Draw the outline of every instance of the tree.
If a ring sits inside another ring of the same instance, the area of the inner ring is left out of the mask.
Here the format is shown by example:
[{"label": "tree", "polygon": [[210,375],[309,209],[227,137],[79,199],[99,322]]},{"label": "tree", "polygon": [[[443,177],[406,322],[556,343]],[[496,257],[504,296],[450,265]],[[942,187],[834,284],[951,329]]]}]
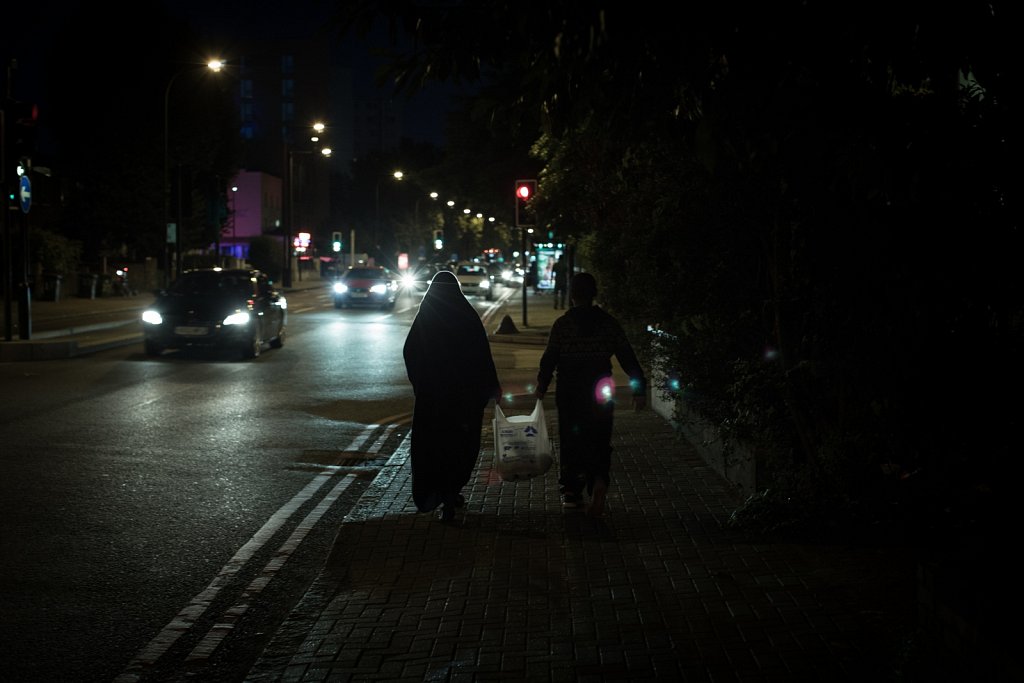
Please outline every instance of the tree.
[{"label": "tree", "polygon": [[[598,275],[605,302],[637,332],[656,322],[679,343],[665,349],[684,378],[683,398],[720,424],[729,438],[756,443],[763,471],[782,496],[821,501],[821,510],[850,509],[835,502],[879,495],[882,472],[901,471],[927,481],[936,509],[975,490],[997,490],[1013,457],[1001,429],[980,436],[964,424],[1009,423],[1008,407],[990,400],[950,401],[949,396],[987,397],[984,377],[1019,376],[1022,308],[1016,255],[1020,253],[1019,195],[1019,74],[1010,55],[1010,4],[958,2],[939,8],[820,5],[794,1],[758,6],[718,3],[688,7],[685,20],[611,3],[549,3],[525,8],[504,2],[445,5],[366,3],[348,26],[364,26],[370,17],[382,17],[409,39],[396,42],[388,77],[401,87],[416,87],[429,79],[478,80],[483,84],[470,112],[495,139],[529,137],[540,168],[539,211],[578,233],[586,266]],[[939,237],[939,225],[956,237]]]}]

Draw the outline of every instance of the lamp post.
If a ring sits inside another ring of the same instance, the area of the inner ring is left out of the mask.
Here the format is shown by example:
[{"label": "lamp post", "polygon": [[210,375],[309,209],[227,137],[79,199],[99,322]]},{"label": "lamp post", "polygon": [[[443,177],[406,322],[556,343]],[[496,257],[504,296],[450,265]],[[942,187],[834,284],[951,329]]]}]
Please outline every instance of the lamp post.
[{"label": "lamp post", "polygon": [[[169,104],[172,86],[180,75],[198,67],[190,66],[177,71],[169,80],[164,92],[163,141],[164,145],[163,156],[163,183],[162,187],[163,209],[163,216],[165,223],[164,252],[164,274],[165,285],[170,281],[170,269],[167,244],[171,242],[172,236],[175,245],[174,250],[175,259],[174,268],[176,273],[180,271],[179,236],[178,226],[170,222],[169,209]],[[211,59],[204,66],[214,72],[220,72],[225,64],[221,59]],[[172,225],[174,226],[172,235]]]},{"label": "lamp post", "polygon": [[[292,150],[286,141],[285,148],[285,186],[283,193],[284,198],[287,199],[287,204],[282,213],[282,219],[284,223],[282,230],[282,274],[281,283],[283,287],[292,287],[291,268],[291,251],[290,244],[294,227],[293,178],[294,154],[311,154],[313,150]],[[327,127],[323,122],[315,122],[310,127],[312,133],[309,140],[314,143],[318,143],[321,135]],[[333,151],[328,147],[324,147],[318,151],[325,157],[329,157]]]},{"label": "lamp post", "polygon": [[[294,231],[295,226],[294,197],[294,155],[314,154],[314,150],[291,150],[289,153],[289,165],[288,172],[289,176],[288,191],[288,209],[289,213],[288,220],[290,231]],[[293,236],[290,233],[286,238],[286,265],[288,276],[283,286],[291,286],[290,277],[290,249],[287,249],[288,240]],[[333,150],[329,147],[325,147],[317,151],[325,158],[330,157]],[[300,282],[302,279],[301,266],[298,270],[298,276]]]},{"label": "lamp post", "polygon": [[[375,216],[373,232],[372,247],[376,252],[378,246],[377,243],[380,226],[380,178],[376,180],[375,197]],[[390,176],[397,180],[400,181],[404,178],[404,173],[400,170],[396,170]]]},{"label": "lamp post", "polygon": [[238,190],[237,185],[233,185],[230,189],[229,197],[231,204],[229,211],[229,219],[231,223],[231,228],[232,242],[231,251],[232,265],[234,265],[234,261],[237,257],[237,218],[236,214],[237,200],[236,194]]}]

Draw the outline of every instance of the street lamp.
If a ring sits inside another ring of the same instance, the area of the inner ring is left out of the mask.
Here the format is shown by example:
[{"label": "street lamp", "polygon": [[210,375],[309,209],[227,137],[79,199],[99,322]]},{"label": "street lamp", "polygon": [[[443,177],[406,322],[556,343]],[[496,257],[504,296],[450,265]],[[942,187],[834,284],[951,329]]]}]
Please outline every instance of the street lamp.
[{"label": "street lamp", "polygon": [[[169,213],[169,102],[172,86],[179,76],[186,72],[199,68],[193,65],[177,71],[169,80],[165,89],[163,127],[164,146],[162,195],[163,199],[163,217],[165,221],[165,231],[164,246],[165,256],[164,260],[165,286],[170,278],[170,264],[168,261],[167,246],[173,236],[175,261],[174,269],[176,274],[180,271],[179,233],[177,225],[171,223]],[[214,72],[220,72],[226,64],[220,59],[212,59],[203,66]]]}]

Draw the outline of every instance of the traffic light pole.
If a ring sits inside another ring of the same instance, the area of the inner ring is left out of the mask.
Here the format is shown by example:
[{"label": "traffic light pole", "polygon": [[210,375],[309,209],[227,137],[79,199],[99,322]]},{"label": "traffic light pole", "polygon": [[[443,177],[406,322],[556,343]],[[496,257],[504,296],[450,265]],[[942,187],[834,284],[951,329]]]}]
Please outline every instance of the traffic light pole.
[{"label": "traffic light pole", "polygon": [[11,252],[12,238],[11,240],[10,213],[7,197],[6,187],[4,187],[3,215],[4,273],[4,299],[5,321],[5,341],[13,341],[13,313],[12,298],[13,278],[12,273],[13,261]]},{"label": "traffic light pole", "polygon": [[30,169],[35,140],[35,129],[38,113],[36,104],[17,101],[12,98],[14,75],[18,62],[13,59],[8,62],[6,90],[0,113],[0,187],[5,193],[3,205],[4,212],[3,221],[5,264],[4,294],[5,298],[5,340],[10,341],[13,335],[13,318],[12,303],[14,284],[13,268],[14,264],[12,233],[15,219],[11,213],[20,214],[21,270],[18,291],[19,300],[18,311],[20,339],[27,340],[31,338],[31,297],[29,233],[28,213],[31,200]]},{"label": "traffic light pole", "polygon": [[522,323],[524,328],[528,327],[527,304],[527,299],[528,281],[527,277],[529,270],[527,259],[526,242],[526,228],[520,228],[521,232],[521,253],[523,254],[524,272],[524,276],[522,288]]},{"label": "traffic light pole", "polygon": [[22,229],[21,231],[23,252],[22,257],[22,281],[19,288],[19,304],[18,308],[19,318],[19,337],[23,340],[30,340],[32,335],[31,294],[30,267],[29,228],[27,212],[21,211],[21,218]]},{"label": "traffic light pole", "polygon": [[[15,285],[13,276],[14,262],[13,253],[12,224],[15,219],[11,215],[17,208],[9,205],[6,195],[4,199],[3,234],[3,242],[5,259],[4,268],[4,287],[5,341],[13,341],[13,290]],[[22,227],[21,231],[22,245],[22,252],[21,280],[18,284],[18,318],[19,338],[23,340],[31,339],[32,320],[31,315],[31,287],[29,277],[28,217],[23,211],[21,215]]]},{"label": "traffic light pole", "polygon": [[522,288],[522,318],[524,328],[528,326],[527,305],[527,291],[530,285],[529,276],[531,270],[528,258],[526,234],[535,223],[532,218],[532,213],[527,210],[527,202],[533,198],[536,192],[537,179],[517,179],[514,185],[515,204],[514,209],[516,226],[520,228],[521,234],[521,253],[523,257],[524,278]]},{"label": "traffic light pole", "polygon": [[[18,319],[19,339],[30,340],[32,334],[30,262],[28,207],[19,191],[5,189],[3,225],[3,237],[5,260],[4,276],[5,340],[11,342],[13,335],[13,314],[12,310],[14,283],[14,242],[12,235],[14,220],[20,220],[21,255],[20,278],[17,284],[18,292]],[[11,205],[8,196],[17,193],[22,209]],[[20,219],[15,219],[12,214],[20,215]]]},{"label": "traffic light pole", "polygon": [[[11,272],[12,265],[10,227],[7,193],[6,170],[6,142],[7,138],[6,121],[6,110],[0,110],[0,188],[4,193],[3,203],[0,207],[3,211],[3,243],[4,265],[4,335],[5,341],[12,341],[13,335],[13,317],[12,294],[13,278]],[[3,105],[6,106],[6,98]]]},{"label": "traffic light pole", "polygon": [[291,198],[292,180],[291,176],[292,158],[290,145],[287,141],[284,146],[284,166],[283,173],[285,181],[282,191],[283,206],[282,211],[282,258],[281,287],[286,288],[291,288],[292,284],[290,239],[292,227],[291,222]]}]

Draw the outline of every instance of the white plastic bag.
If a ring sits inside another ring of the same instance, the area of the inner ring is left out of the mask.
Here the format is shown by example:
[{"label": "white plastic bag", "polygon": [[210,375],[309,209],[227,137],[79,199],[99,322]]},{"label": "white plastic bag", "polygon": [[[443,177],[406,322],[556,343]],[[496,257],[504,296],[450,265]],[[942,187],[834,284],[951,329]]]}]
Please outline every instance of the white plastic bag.
[{"label": "white plastic bag", "polygon": [[541,400],[538,399],[532,414],[526,415],[506,416],[499,405],[495,404],[495,416],[493,422],[493,427],[495,438],[495,456],[496,468],[504,481],[514,481],[528,479],[545,474],[550,468],[553,462],[551,441],[548,436],[546,417]]}]

